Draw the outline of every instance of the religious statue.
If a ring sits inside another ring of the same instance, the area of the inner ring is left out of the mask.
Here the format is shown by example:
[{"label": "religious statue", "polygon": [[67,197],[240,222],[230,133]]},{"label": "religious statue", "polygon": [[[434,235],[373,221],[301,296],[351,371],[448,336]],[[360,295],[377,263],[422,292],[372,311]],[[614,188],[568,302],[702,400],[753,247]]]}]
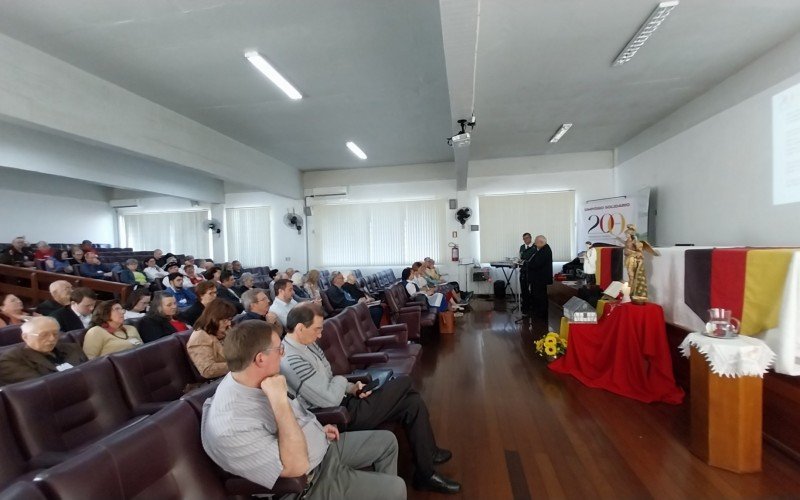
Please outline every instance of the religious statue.
[{"label": "religious statue", "polygon": [[625,259],[624,263],[628,276],[628,282],[631,289],[631,301],[637,304],[643,304],[647,302],[648,291],[644,263],[643,252],[646,251],[656,256],[661,255],[648,242],[639,240],[636,234],[636,226],[633,224],[628,224],[624,232],[626,236],[623,253]]}]

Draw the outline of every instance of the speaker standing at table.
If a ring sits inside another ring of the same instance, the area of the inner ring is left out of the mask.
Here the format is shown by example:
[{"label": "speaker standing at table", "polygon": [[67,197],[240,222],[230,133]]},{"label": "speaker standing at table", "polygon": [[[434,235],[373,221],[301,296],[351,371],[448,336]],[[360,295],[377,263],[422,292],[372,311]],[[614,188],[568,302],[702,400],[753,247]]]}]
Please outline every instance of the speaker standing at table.
[{"label": "speaker standing at table", "polygon": [[530,260],[527,264],[527,279],[530,283],[532,302],[532,312],[534,316],[547,322],[548,318],[548,308],[547,285],[553,284],[552,257],[552,252],[544,235],[537,235],[534,241],[535,252]]},{"label": "speaker standing at table", "polygon": [[519,255],[521,262],[519,269],[519,274],[521,309],[524,315],[530,315],[533,309],[533,305],[531,289],[531,282],[529,278],[528,265],[537,248],[533,245],[531,233],[524,233],[522,237],[524,243],[520,246]]}]

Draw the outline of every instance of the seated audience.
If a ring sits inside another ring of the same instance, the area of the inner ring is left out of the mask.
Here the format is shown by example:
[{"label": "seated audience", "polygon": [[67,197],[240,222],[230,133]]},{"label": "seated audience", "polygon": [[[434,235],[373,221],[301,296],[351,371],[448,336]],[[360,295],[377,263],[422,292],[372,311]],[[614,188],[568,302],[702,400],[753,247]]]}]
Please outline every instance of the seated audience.
[{"label": "seated audience", "polygon": [[140,318],[144,316],[150,305],[152,294],[147,288],[138,288],[128,295],[128,296],[125,306],[124,320]]},{"label": "seated audience", "polygon": [[79,266],[79,271],[81,276],[97,279],[108,280],[112,279],[112,273],[110,267],[102,263],[95,252],[85,253],[85,262]]},{"label": "seated audience", "polygon": [[194,289],[197,299],[193,305],[178,314],[178,318],[187,324],[192,325],[199,319],[205,307],[212,301],[217,298],[217,289],[215,283],[211,281],[204,281],[197,285]]},{"label": "seated audience", "polygon": [[435,291],[435,290],[424,285],[420,287],[419,282],[420,279],[425,280],[419,276],[419,266],[409,268],[405,268],[402,273],[402,277],[401,282],[405,288],[410,297],[425,297],[429,307],[437,308],[440,312],[452,309],[460,312],[460,308],[453,303],[448,302],[444,294]]},{"label": "seated audience", "polygon": [[364,298],[368,302],[372,302],[377,300],[369,294],[364,291],[358,284],[355,275],[351,273],[347,275],[346,282],[342,285],[342,289],[348,293],[357,300]]},{"label": "seated audience", "polygon": [[313,300],[321,300],[321,288],[319,282],[320,274],[318,270],[312,268],[307,274],[305,278],[303,286],[307,293],[309,297]]},{"label": "seated audience", "polygon": [[181,273],[185,274],[185,266],[189,265],[194,266],[196,265],[195,260],[193,256],[191,255],[187,255],[184,257],[184,261],[181,266]]},{"label": "seated audience", "polygon": [[202,268],[204,272],[209,270],[215,267],[217,267],[214,263],[212,259],[207,259],[203,261],[201,258],[202,266]]},{"label": "seated audience", "polygon": [[169,275],[175,273],[180,274],[180,268],[176,261],[169,261],[162,269],[168,274],[162,278],[161,283],[163,289],[167,289],[170,285],[169,281]]},{"label": "seated audience", "polygon": [[[331,274],[331,286],[325,292],[333,308],[338,309],[342,309],[360,302],[368,303],[368,299],[364,298],[357,299],[348,292],[342,288],[345,282],[345,278],[341,272],[336,271]],[[376,326],[380,326],[381,321],[383,314],[383,309],[379,303],[374,306],[369,308],[370,314],[373,321]]]},{"label": "seated audience", "polygon": [[234,325],[242,321],[250,319],[265,321],[272,323],[280,321],[274,312],[269,312],[271,304],[269,298],[264,290],[258,288],[254,288],[245,292],[242,296],[242,303],[244,308],[244,312],[234,318]]},{"label": "seated audience", "polygon": [[71,248],[69,261],[68,262],[75,272],[79,272],[78,271],[79,266],[85,262],[85,252],[77,245],[73,245]]},{"label": "seated audience", "polygon": [[254,288],[254,274],[247,272],[243,272],[238,280],[239,285],[233,287],[234,292],[241,298],[241,297],[245,292]]},{"label": "seated audience", "polygon": [[293,285],[293,296],[295,300],[299,302],[313,301],[308,293],[303,287],[303,275],[299,272],[295,272],[293,276],[290,279]]},{"label": "seated audience", "polygon": [[[260,321],[246,321],[234,327],[228,334],[223,349],[230,371],[223,379],[213,396],[204,403],[201,431],[202,444],[206,452],[222,469],[271,489],[279,477],[313,476],[303,497],[309,499],[333,498],[394,500],[406,498],[405,482],[396,475],[398,446],[394,435],[387,431],[350,432],[340,434],[334,425],[323,426],[299,402],[288,398],[286,380],[278,373],[283,349],[276,326]],[[361,471],[370,466],[374,471]]]},{"label": "seated audience", "polygon": [[33,252],[31,251],[26,242],[24,236],[21,236],[13,239],[10,247],[4,250],[0,255],[0,264],[11,265],[19,267],[35,267],[35,260]]},{"label": "seated audience", "polygon": [[435,262],[431,257],[427,257],[421,262],[420,273],[425,280],[427,286],[437,288],[436,290],[446,294],[450,293],[452,297],[459,304],[468,302],[473,294],[461,292],[457,281],[447,282],[435,268]]},{"label": "seated audience", "polygon": [[59,309],[50,315],[58,322],[61,330],[65,332],[75,330],[79,330],[87,328],[91,322],[92,313],[96,304],[97,297],[94,291],[85,287],[79,287],[73,289],[70,295],[70,304]]},{"label": "seated audience", "polygon": [[[178,272],[173,272],[167,277],[169,286],[165,288],[164,292],[174,297],[175,297],[179,309],[185,309],[191,306],[196,302],[197,298],[191,288],[185,288],[183,284],[184,284],[185,277]],[[172,266],[176,268],[178,266]]]},{"label": "seated audience", "polygon": [[148,257],[145,261],[145,266],[142,272],[146,275],[148,282],[153,282],[163,278],[168,275],[163,269],[157,266],[155,257]]},{"label": "seated audience", "polygon": [[207,379],[215,379],[225,375],[228,371],[226,360],[223,353],[223,341],[230,326],[236,311],[235,307],[229,302],[221,299],[215,299],[204,309],[203,313],[194,325],[194,329],[188,341],[186,346],[189,357],[201,375]]},{"label": "seated audience", "polygon": [[8,384],[36,378],[52,373],[67,370],[88,360],[80,346],[71,342],[59,341],[59,325],[53,318],[44,316],[33,317],[22,326],[22,342],[10,348],[0,356],[0,384]]},{"label": "seated audience", "polygon": [[202,274],[205,280],[214,282],[217,284],[219,284],[221,276],[221,268],[212,265],[207,269]]},{"label": "seated audience", "polygon": [[115,299],[98,303],[93,313],[91,326],[86,333],[83,344],[83,350],[89,360],[91,359],[117,352],[128,350],[143,344],[142,340],[135,326],[124,325],[124,309]]},{"label": "seated audience", "polygon": [[30,319],[31,315],[25,312],[22,300],[12,294],[4,294],[0,293],[0,327],[10,325],[19,325]]},{"label": "seated audience", "polygon": [[155,249],[153,253],[153,257],[156,261],[156,265],[159,267],[163,267],[166,263],[167,261],[167,257],[166,257],[161,249]]},{"label": "seated audience", "polygon": [[291,309],[298,305],[298,303],[293,297],[293,286],[290,280],[283,278],[274,282],[275,295],[275,299],[268,311],[275,314],[282,325],[285,327],[288,313]]},{"label": "seated audience", "polygon": [[133,258],[125,260],[125,269],[120,274],[120,281],[129,284],[136,286],[145,286],[148,282],[147,276],[138,270],[138,261]]},{"label": "seated audience", "polygon": [[411,378],[404,376],[391,379],[376,391],[359,392],[364,386],[362,382],[350,383],[345,377],[332,375],[332,370],[323,350],[315,343],[322,336],[323,312],[317,305],[304,304],[293,309],[288,315],[287,334],[282,342],[286,352],[280,363],[280,371],[285,377],[289,389],[298,396],[298,400],[307,408],[318,408],[342,405],[347,408],[351,416],[348,430],[365,430],[374,429],[389,422],[397,421],[403,425],[409,440],[416,469],[414,479],[414,488],[431,490],[446,493],[457,493],[461,485],[435,472],[434,465],[448,461],[452,455],[450,451],[436,447],[427,407],[420,395],[412,386]]},{"label": "seated audience", "polygon": [[181,331],[185,331],[189,329],[186,324],[175,318],[178,309],[175,298],[164,292],[154,292],[149,309],[146,315],[140,320],[138,329],[142,340],[146,343],[154,341],[158,339]]},{"label": "seated audience", "polygon": [[37,249],[34,253],[35,261],[41,265],[42,269],[52,272],[65,272],[69,273],[73,270],[66,260],[62,259],[60,252],[56,253],[55,249],[51,247],[44,241],[39,241],[37,244]]},{"label": "seated audience", "polygon": [[64,280],[59,280],[51,283],[49,287],[49,292],[53,298],[42,302],[36,307],[35,312],[40,315],[47,316],[51,315],[59,309],[70,304],[70,295],[73,289],[72,283]]},{"label": "seated audience", "polygon": [[235,281],[231,271],[221,271],[219,279],[219,284],[217,288],[217,297],[228,301],[234,304],[237,308],[238,313],[243,311],[243,306],[241,305],[240,298],[233,289]]},{"label": "seated audience", "polygon": [[83,240],[80,246],[80,247],[84,254],[91,253],[95,253],[97,252],[95,248],[93,243],[89,240]]},{"label": "seated audience", "polygon": [[206,280],[204,277],[196,272],[196,267],[191,264],[185,264],[182,269],[184,274],[186,278],[184,286],[191,285],[192,288],[201,282]]},{"label": "seated audience", "polygon": [[230,269],[233,275],[236,280],[240,280],[244,272],[243,271],[242,266],[240,261],[236,260],[235,260],[231,262],[231,266]]}]

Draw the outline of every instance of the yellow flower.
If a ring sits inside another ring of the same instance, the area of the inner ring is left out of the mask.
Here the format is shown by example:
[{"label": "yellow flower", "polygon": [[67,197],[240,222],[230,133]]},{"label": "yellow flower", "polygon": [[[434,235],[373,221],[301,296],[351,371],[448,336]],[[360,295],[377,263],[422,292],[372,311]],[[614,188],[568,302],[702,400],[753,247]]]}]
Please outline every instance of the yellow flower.
[{"label": "yellow flower", "polygon": [[548,332],[545,337],[548,338],[558,338],[559,336],[559,334],[555,332]]},{"label": "yellow flower", "polygon": [[547,346],[551,346],[555,347],[557,343],[557,338],[553,337],[546,337],[544,340],[544,345]]},{"label": "yellow flower", "polygon": [[549,356],[553,356],[557,354],[557,348],[553,345],[546,345],[544,349],[545,354]]}]

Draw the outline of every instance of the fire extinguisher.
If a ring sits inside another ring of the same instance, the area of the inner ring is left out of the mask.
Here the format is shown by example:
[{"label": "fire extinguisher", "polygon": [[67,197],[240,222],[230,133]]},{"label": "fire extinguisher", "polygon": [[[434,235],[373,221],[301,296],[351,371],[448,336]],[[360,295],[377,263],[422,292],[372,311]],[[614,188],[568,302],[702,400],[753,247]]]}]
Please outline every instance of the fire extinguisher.
[{"label": "fire extinguisher", "polygon": [[459,253],[459,249],[458,245],[452,243],[450,244],[451,248],[451,260],[454,262],[459,262],[460,260]]}]

